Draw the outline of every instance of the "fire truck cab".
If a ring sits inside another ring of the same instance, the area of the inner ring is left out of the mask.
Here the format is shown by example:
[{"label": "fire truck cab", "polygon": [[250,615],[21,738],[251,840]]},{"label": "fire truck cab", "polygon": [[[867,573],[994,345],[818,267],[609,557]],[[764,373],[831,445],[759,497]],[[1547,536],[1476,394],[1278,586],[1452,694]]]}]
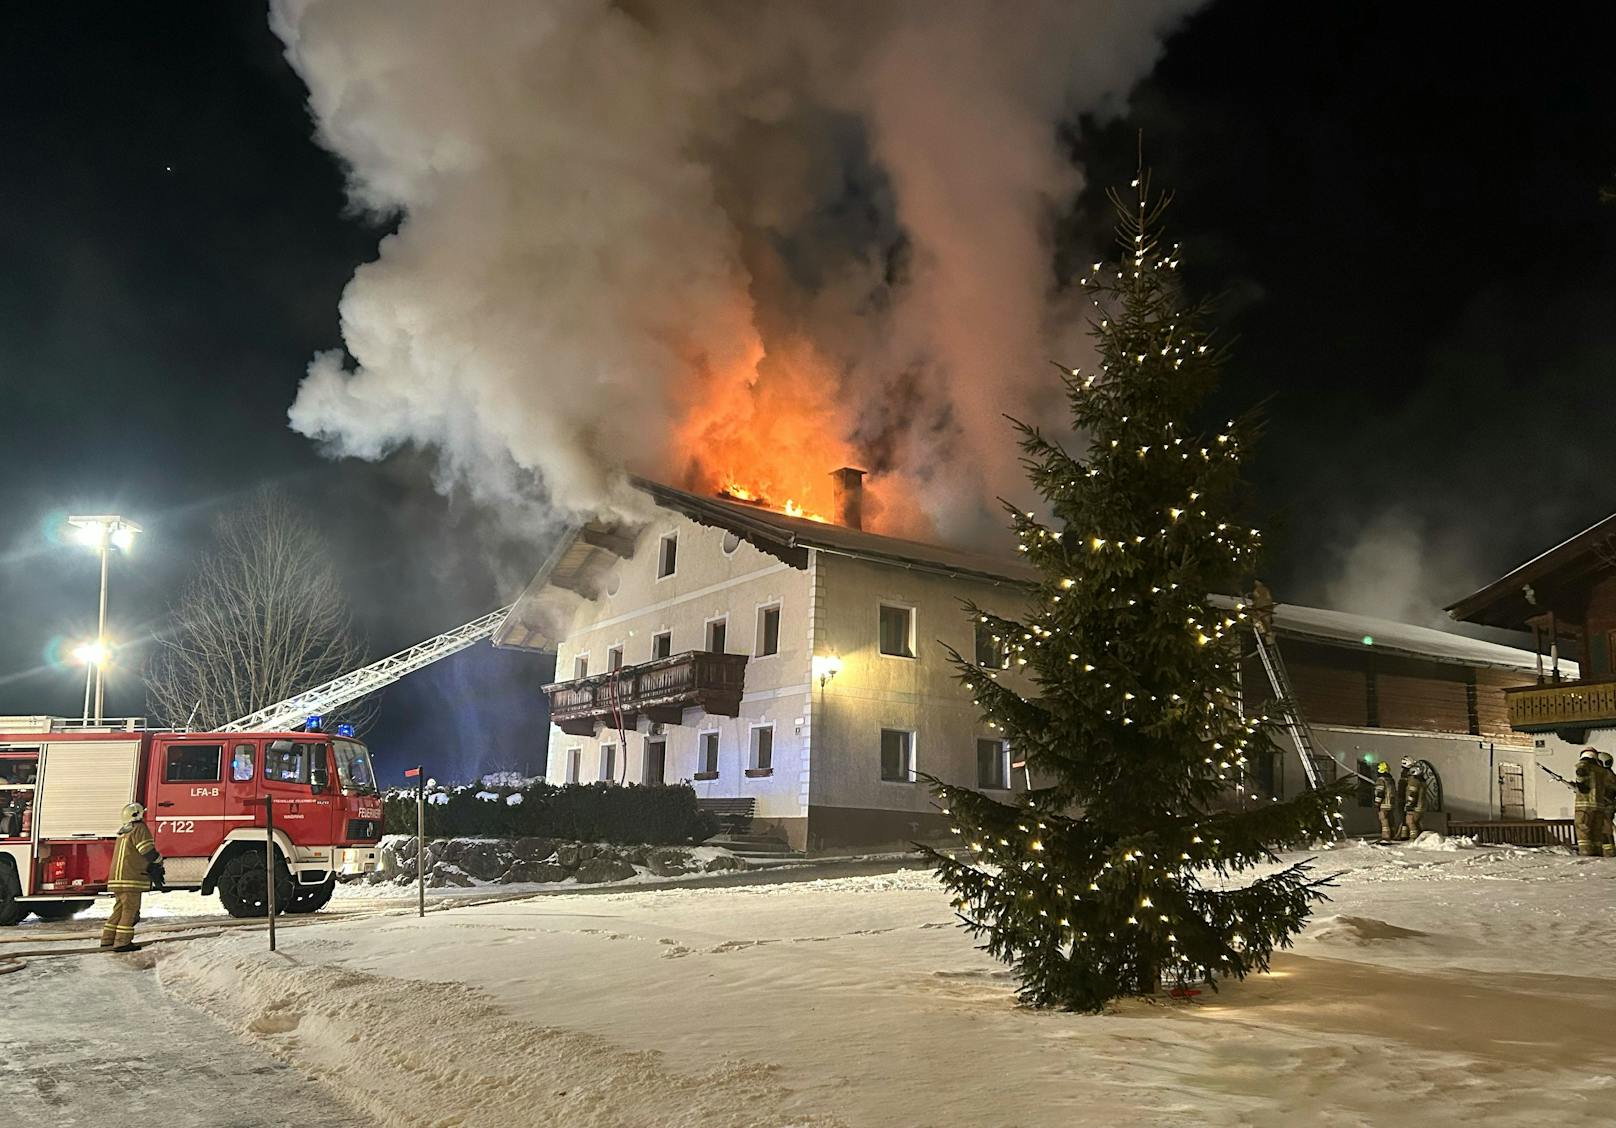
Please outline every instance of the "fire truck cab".
[{"label": "fire truck cab", "polygon": [[198,733],[145,730],[132,720],[91,727],[53,717],[0,717],[0,925],[16,924],[31,912],[47,920],[68,918],[103,893],[124,805],[132,800],[142,804],[164,864],[167,888],[216,893],[232,917],[263,916],[267,911],[266,797],[272,806],[277,909],[295,913],[314,912],[329,902],[338,876],[375,870],[383,813],[368,749],[353,737],[316,731]]}]

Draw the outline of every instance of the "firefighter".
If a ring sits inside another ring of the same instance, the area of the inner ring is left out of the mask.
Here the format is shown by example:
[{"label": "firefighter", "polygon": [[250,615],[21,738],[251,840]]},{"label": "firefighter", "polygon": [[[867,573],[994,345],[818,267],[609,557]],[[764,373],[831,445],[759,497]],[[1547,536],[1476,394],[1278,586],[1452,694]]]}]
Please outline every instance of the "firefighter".
[{"label": "firefighter", "polygon": [[1273,632],[1273,620],[1275,601],[1269,588],[1261,580],[1254,582],[1249,604],[1254,627],[1265,635],[1271,636]]},{"label": "firefighter", "polygon": [[1382,760],[1377,765],[1374,787],[1374,804],[1377,809],[1381,831],[1381,841],[1386,842],[1391,841],[1395,838],[1396,808],[1398,789],[1392,777],[1389,764]]},{"label": "firefighter", "polygon": [[1403,834],[1410,843],[1421,834],[1421,819],[1426,808],[1427,790],[1423,770],[1409,758],[1403,758],[1402,763],[1403,773],[1400,780],[1399,789],[1401,793],[1404,822]]},{"label": "firefighter", "polygon": [[1602,808],[1603,814],[1598,823],[1600,834],[1600,851],[1603,857],[1616,857],[1616,831],[1611,822],[1616,815],[1616,770],[1613,770],[1613,755],[1607,752],[1600,752],[1598,756],[1602,769],[1602,780],[1604,788]]},{"label": "firefighter", "polygon": [[133,941],[135,925],[138,920],[143,892],[152,888],[161,888],[163,883],[162,861],[151,833],[144,822],[144,809],[141,804],[132,802],[123,807],[121,814],[124,822],[119,831],[107,884],[114,897],[113,909],[102,930],[100,947],[116,952],[126,952],[140,950]]},{"label": "firefighter", "polygon": [[1605,836],[1600,825],[1605,822],[1604,802],[1608,789],[1604,777],[1605,770],[1594,748],[1586,748],[1580,754],[1574,774],[1574,824],[1579,854],[1583,856],[1601,856]]}]

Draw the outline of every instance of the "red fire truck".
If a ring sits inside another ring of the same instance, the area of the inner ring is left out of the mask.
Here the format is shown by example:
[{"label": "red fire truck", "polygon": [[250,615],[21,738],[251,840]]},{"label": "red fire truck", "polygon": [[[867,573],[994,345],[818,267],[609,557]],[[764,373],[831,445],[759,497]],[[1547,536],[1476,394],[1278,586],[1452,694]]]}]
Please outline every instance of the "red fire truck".
[{"label": "red fire truck", "polygon": [[53,717],[0,717],[0,925],[15,925],[31,912],[44,919],[64,919],[89,906],[93,897],[103,892],[124,804],[141,802],[165,865],[167,888],[216,892],[232,917],[263,916],[267,908],[265,797],[272,803],[277,908],[296,913],[314,912],[330,901],[337,876],[375,870],[383,812],[368,749],[349,735],[310,731],[196,733],[146,730],[133,721],[92,727]]}]

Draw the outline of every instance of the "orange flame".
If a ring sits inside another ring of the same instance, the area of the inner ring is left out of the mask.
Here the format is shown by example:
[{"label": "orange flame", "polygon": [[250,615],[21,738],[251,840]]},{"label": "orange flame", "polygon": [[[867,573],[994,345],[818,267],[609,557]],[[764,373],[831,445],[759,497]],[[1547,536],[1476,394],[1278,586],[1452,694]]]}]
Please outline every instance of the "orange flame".
[{"label": "orange flame", "polygon": [[[696,492],[723,497],[813,521],[829,523],[836,507],[832,471],[866,462],[847,437],[856,430],[858,402],[843,385],[843,374],[804,339],[765,346],[757,339],[752,352],[719,365],[712,357],[692,357],[690,379],[681,389],[680,418],[673,435],[673,452],[682,470],[675,482]],[[931,525],[903,484],[889,477],[866,483],[863,526],[870,531],[925,537]]]}]

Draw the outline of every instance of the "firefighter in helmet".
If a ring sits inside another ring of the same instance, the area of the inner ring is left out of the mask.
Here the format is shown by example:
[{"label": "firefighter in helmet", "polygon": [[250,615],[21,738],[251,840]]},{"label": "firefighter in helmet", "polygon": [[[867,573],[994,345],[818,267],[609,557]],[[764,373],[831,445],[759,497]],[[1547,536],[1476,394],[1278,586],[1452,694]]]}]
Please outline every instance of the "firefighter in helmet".
[{"label": "firefighter in helmet", "polygon": [[139,917],[142,895],[147,889],[163,887],[162,861],[151,833],[144,821],[144,809],[141,804],[132,802],[123,807],[121,814],[124,821],[119,831],[108,880],[108,888],[114,895],[114,907],[102,930],[100,947],[116,952],[136,951],[140,947],[134,943],[134,929]]},{"label": "firefighter in helmet", "polygon": [[1616,770],[1613,770],[1613,755],[1608,752],[1599,752],[1598,757],[1603,770],[1602,775],[1604,790],[1602,809],[1603,815],[1599,822],[1601,854],[1606,857],[1616,857],[1616,829],[1611,822],[1616,815]]},{"label": "firefighter in helmet", "polygon": [[1585,748],[1580,754],[1574,773],[1574,824],[1579,854],[1585,856],[1601,856],[1606,835],[1603,827],[1606,822],[1605,801],[1608,790],[1605,779],[1605,769],[1599,760],[1597,749]]},{"label": "firefighter in helmet", "polygon": [[1374,804],[1378,813],[1382,842],[1395,839],[1396,811],[1398,789],[1392,776],[1389,764],[1383,760],[1377,764],[1374,785]]},{"label": "firefighter in helmet", "polygon": [[1403,837],[1412,842],[1421,834],[1421,820],[1427,806],[1427,785],[1422,767],[1409,758],[1404,758],[1401,765],[1403,770],[1399,786],[1404,814]]}]

